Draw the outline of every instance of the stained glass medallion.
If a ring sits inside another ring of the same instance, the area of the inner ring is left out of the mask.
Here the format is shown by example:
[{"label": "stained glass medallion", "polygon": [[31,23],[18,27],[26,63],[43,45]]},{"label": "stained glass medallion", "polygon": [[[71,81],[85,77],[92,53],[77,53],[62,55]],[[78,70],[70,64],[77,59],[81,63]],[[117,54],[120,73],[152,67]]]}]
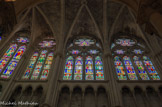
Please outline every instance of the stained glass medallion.
[{"label": "stained glass medallion", "polygon": [[123,50],[118,50],[114,51],[116,54],[124,54],[126,52]]},{"label": "stained glass medallion", "polygon": [[52,47],[57,44],[53,41],[52,40],[48,41],[45,40],[40,43],[38,44],[43,48],[47,48],[45,47],[50,48]]},{"label": "stained glass medallion", "polygon": [[88,53],[92,54],[96,54],[100,52],[97,50],[89,50]]},{"label": "stained glass medallion", "polygon": [[76,41],[75,39],[75,44],[79,46],[90,46],[96,43],[95,42],[95,41],[91,39],[77,39]]},{"label": "stained glass medallion", "polygon": [[134,52],[136,54],[143,54],[144,51],[143,51],[139,49],[135,49],[131,52]]},{"label": "stained glass medallion", "polygon": [[27,37],[18,37],[17,40],[17,42],[22,43],[28,43],[29,41]]},{"label": "stained glass medallion", "polygon": [[136,42],[130,39],[117,39],[116,42],[116,44],[123,46],[131,46],[135,45]]},{"label": "stained glass medallion", "polygon": [[76,50],[72,50],[71,53],[74,54],[78,54],[82,51]]}]

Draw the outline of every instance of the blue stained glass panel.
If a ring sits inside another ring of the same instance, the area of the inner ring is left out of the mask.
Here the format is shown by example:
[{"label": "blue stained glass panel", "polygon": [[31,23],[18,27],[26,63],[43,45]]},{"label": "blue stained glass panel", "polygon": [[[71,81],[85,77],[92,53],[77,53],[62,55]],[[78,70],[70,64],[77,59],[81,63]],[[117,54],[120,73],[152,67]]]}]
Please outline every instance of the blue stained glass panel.
[{"label": "blue stained glass panel", "polygon": [[9,64],[6,68],[6,69],[1,76],[3,78],[9,78],[14,70],[16,68],[17,64],[21,58],[26,49],[26,46],[24,45],[20,47],[19,48],[15,54],[13,58]]},{"label": "blue stained glass panel", "polygon": [[49,54],[46,60],[43,71],[42,72],[40,79],[43,80],[47,80],[48,75],[51,67],[53,56],[53,52],[49,53]]},{"label": "blue stained glass panel", "polygon": [[42,69],[43,65],[44,64],[47,52],[45,49],[44,51],[42,51],[39,57],[35,67],[33,73],[31,77],[31,79],[35,80],[38,79],[39,76]]},{"label": "blue stained glass panel", "polygon": [[91,56],[88,56],[86,57],[85,66],[86,64],[85,69],[85,75],[86,73],[85,78],[87,80],[94,80],[93,66],[93,61]]},{"label": "blue stained glass panel", "polygon": [[160,77],[156,71],[154,66],[153,65],[151,61],[147,56],[143,56],[143,60],[146,67],[149,72],[150,75],[153,80],[160,80]]},{"label": "blue stained glass panel", "polygon": [[142,80],[149,80],[149,78],[146,71],[145,70],[143,65],[142,62],[139,57],[135,56],[133,58],[134,62],[136,65],[140,76]]},{"label": "blue stained glass panel", "polygon": [[74,60],[72,56],[69,56],[66,61],[65,69],[64,74],[63,80],[71,80],[72,78],[73,66],[73,62]]},{"label": "blue stained glass panel", "polygon": [[38,52],[35,52],[31,58],[28,66],[22,78],[23,79],[29,79],[30,76],[33,70],[35,64],[38,57]]},{"label": "blue stained glass panel", "polygon": [[95,61],[95,68],[96,76],[96,80],[104,80],[104,75],[103,68],[103,64],[100,56],[96,56]]},{"label": "blue stained glass panel", "polygon": [[115,56],[114,58],[114,62],[116,70],[118,77],[119,80],[127,80],[127,79],[124,69],[123,65],[121,61],[121,58],[119,56]]},{"label": "blue stained glass panel", "polygon": [[81,56],[79,56],[76,58],[75,65],[74,78],[74,80],[82,80],[83,64],[83,61]]},{"label": "blue stained glass panel", "polygon": [[124,56],[123,58],[124,62],[128,75],[129,79],[132,80],[137,80],[137,78],[134,68],[130,59],[128,56]]},{"label": "blue stained glass panel", "polygon": [[17,48],[17,44],[12,44],[12,46],[11,44],[9,48],[6,52],[5,54],[4,52],[4,54],[0,61],[0,73],[2,71],[10,59],[13,55]]}]

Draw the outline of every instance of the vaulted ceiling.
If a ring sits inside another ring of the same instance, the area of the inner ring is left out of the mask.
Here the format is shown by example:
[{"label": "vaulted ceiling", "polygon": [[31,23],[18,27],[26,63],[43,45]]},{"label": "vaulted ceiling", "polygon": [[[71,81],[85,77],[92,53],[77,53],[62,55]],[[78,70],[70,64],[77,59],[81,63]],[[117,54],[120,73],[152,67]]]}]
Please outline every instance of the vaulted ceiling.
[{"label": "vaulted ceiling", "polygon": [[[124,30],[127,28],[139,36],[142,37],[142,32],[139,32],[139,28],[138,24],[137,24],[141,6],[143,6],[150,5],[155,0],[22,0],[16,0],[16,2],[14,2],[15,9],[18,25],[16,26],[22,26],[18,28],[29,30],[31,31],[31,41],[34,41],[37,37],[52,35],[56,38],[54,39],[61,40],[58,38],[64,38],[63,41],[67,42],[68,38],[70,38],[76,35],[86,34],[90,35],[94,35],[102,41],[106,40],[110,40],[111,36],[116,32],[119,32]],[[161,0],[158,0],[159,3],[162,3]]]}]

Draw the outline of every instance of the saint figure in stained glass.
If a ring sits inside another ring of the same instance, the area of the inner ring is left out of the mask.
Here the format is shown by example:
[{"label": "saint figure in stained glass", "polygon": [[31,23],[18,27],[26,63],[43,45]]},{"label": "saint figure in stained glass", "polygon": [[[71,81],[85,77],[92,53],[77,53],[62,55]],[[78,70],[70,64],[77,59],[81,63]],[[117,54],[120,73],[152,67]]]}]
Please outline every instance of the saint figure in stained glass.
[{"label": "saint figure in stained glass", "polygon": [[66,61],[65,69],[64,74],[63,80],[71,80],[72,78],[73,66],[73,62],[74,60],[72,56],[69,56]]},{"label": "saint figure in stained glass", "polygon": [[104,80],[104,75],[103,68],[103,64],[100,56],[97,56],[95,59],[95,68],[96,76],[96,80]]},{"label": "saint figure in stained glass", "polygon": [[160,78],[158,74],[155,69],[155,68],[152,63],[150,59],[146,56],[143,56],[143,60],[146,67],[150,75],[153,80],[160,80]]},{"label": "saint figure in stained glass", "polygon": [[85,79],[88,80],[94,80],[93,67],[93,61],[91,56],[88,56],[86,57],[85,66],[86,64],[85,69],[86,70],[85,72],[86,76],[85,74]]},{"label": "saint figure in stained glass", "polygon": [[76,58],[75,65],[74,78],[74,80],[82,80],[82,74],[83,70],[82,72],[83,68],[83,63],[82,58],[83,57],[79,56]]},{"label": "saint figure in stained glass", "polygon": [[123,58],[124,62],[128,75],[129,79],[132,80],[137,80],[137,78],[134,68],[130,59],[128,56],[124,56]]}]

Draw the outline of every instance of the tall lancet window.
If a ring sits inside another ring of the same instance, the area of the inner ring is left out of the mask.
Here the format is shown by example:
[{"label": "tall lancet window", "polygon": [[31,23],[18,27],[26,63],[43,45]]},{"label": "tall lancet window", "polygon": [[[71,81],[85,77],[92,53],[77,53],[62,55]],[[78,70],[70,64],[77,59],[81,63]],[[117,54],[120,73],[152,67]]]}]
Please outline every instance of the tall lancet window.
[{"label": "tall lancet window", "polygon": [[37,49],[38,47],[37,51],[35,51],[31,57],[24,73],[22,77],[22,79],[27,80],[47,80],[50,70],[51,72],[51,67],[54,55],[54,52],[56,44],[55,40],[51,38],[47,38],[45,39],[38,44]]},{"label": "tall lancet window", "polygon": [[160,80],[160,78],[153,64],[149,58],[149,51],[147,47],[143,44],[144,42],[139,39],[138,41],[135,39],[131,39],[128,37],[122,37],[115,39],[111,46],[112,54],[114,58],[114,64],[116,69],[116,73],[119,80]]},{"label": "tall lancet window", "polygon": [[0,75],[1,75],[0,77],[3,78],[7,78],[5,79],[9,78],[15,69],[23,55],[26,49],[29,42],[29,41],[28,37],[20,37],[22,36],[18,37],[12,41],[8,47],[8,48],[0,60]]},{"label": "tall lancet window", "polygon": [[98,41],[89,37],[80,37],[75,39],[68,45],[66,53],[67,53],[66,57],[64,73],[63,80],[98,80],[104,80],[104,75],[103,64],[101,54],[102,56],[102,50],[101,46]]}]

